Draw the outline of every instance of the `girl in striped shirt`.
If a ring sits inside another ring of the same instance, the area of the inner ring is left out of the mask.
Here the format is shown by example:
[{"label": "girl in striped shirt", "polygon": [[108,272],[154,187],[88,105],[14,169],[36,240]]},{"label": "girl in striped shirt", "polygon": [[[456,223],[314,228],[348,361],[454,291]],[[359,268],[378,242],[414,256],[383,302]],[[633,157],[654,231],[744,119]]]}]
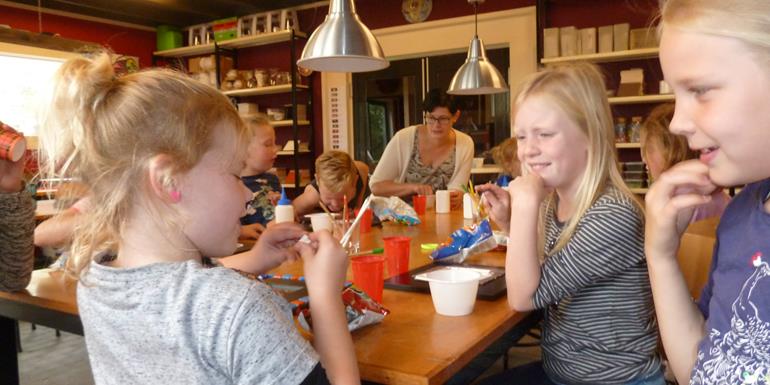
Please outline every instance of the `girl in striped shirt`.
[{"label": "girl in striped shirt", "polygon": [[506,267],[509,306],[518,311],[544,309],[542,343],[542,361],[516,368],[491,379],[487,383],[555,384],[664,384],[657,348],[658,336],[643,249],[643,211],[636,199],[624,183],[617,168],[611,117],[602,76],[595,66],[587,63],[549,69],[532,75],[521,86],[515,100],[514,130],[524,174],[509,185],[509,194],[491,185],[483,188],[493,220],[510,231]]}]

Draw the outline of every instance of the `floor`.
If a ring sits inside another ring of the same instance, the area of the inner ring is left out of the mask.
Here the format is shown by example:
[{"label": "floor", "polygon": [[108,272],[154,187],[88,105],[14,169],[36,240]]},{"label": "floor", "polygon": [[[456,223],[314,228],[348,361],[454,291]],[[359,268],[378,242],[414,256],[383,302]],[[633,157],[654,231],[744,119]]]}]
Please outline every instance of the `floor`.
[{"label": "floor", "polygon": [[[21,385],[41,385],[45,384],[68,385],[89,385],[93,384],[84,341],[83,337],[64,332],[57,338],[54,330],[40,326],[32,330],[30,323],[20,323],[21,341],[23,352],[19,354],[20,377]],[[521,348],[512,348],[509,353],[509,366],[514,366],[530,362],[539,359],[540,353],[539,347],[523,347]],[[499,373],[503,370],[502,360],[498,360],[482,377]],[[524,342],[530,337],[525,337]]]}]

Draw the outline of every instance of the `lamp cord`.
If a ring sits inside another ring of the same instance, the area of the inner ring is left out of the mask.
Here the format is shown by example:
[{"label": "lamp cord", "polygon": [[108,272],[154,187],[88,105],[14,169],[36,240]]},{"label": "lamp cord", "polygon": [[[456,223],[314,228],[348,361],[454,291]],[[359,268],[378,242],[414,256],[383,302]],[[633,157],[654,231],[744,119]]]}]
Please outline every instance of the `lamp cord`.
[{"label": "lamp cord", "polygon": [[39,33],[41,33],[43,32],[42,25],[42,11],[41,0],[38,0],[37,3],[38,24],[39,29]]},{"label": "lamp cord", "polygon": [[478,6],[477,3],[475,3],[473,4],[474,8],[474,22],[475,32],[475,36],[478,37],[478,19],[477,10]]}]

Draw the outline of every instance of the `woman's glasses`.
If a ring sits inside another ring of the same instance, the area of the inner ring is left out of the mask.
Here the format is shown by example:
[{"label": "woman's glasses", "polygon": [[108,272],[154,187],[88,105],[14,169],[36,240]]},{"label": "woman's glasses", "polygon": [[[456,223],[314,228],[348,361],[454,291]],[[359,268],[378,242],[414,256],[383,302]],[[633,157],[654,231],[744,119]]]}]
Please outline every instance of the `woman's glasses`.
[{"label": "woman's glasses", "polygon": [[429,115],[425,118],[426,123],[430,125],[434,125],[438,123],[445,125],[449,124],[451,120],[451,117],[441,116],[443,117],[436,117]]}]

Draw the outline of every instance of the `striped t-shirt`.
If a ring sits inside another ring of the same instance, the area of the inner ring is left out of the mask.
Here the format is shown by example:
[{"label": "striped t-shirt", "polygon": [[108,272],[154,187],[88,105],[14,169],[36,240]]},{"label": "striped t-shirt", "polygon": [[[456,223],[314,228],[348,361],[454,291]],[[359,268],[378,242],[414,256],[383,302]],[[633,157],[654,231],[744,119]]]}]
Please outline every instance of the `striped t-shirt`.
[{"label": "striped t-shirt", "polygon": [[[659,371],[661,363],[657,353],[658,334],[643,248],[644,238],[642,214],[630,199],[613,187],[609,187],[596,201],[580,220],[569,242],[558,252],[546,258],[541,268],[541,280],[532,301],[536,308],[545,308],[545,317],[541,344],[544,368],[551,379],[564,384],[615,384],[645,377]],[[555,216],[554,204],[550,206],[545,219],[545,243],[548,251],[552,248],[562,230]]]}]

